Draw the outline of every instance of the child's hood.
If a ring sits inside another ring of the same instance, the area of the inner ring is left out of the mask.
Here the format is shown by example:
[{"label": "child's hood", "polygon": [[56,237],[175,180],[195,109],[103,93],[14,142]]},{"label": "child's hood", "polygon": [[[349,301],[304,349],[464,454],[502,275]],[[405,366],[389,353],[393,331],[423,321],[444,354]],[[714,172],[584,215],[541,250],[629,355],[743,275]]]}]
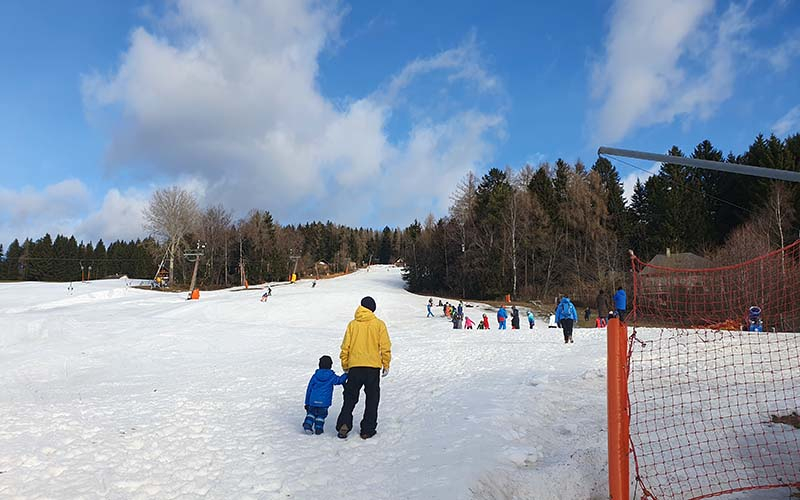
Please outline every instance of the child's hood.
[{"label": "child's hood", "polygon": [[337,377],[336,373],[331,369],[326,369],[320,368],[315,371],[314,378],[321,382],[328,382]]}]

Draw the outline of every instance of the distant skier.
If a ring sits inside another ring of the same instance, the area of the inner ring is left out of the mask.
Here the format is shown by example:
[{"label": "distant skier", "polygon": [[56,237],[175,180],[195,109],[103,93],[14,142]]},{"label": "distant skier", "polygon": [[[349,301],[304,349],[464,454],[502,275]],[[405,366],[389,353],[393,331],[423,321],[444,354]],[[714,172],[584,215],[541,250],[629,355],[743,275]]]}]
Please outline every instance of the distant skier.
[{"label": "distant skier", "polygon": [[305,409],[307,414],[303,423],[303,429],[308,434],[314,433],[318,435],[323,433],[325,419],[328,415],[328,409],[332,403],[333,385],[343,385],[348,377],[347,372],[338,377],[332,369],[332,358],[324,354],[319,360],[318,368],[308,383],[305,400]]},{"label": "distant skier", "polygon": [[267,302],[269,296],[269,292],[266,292],[263,294],[262,295],[260,299],[260,302]]},{"label": "distant skier", "polygon": [[314,279],[313,283],[312,281],[312,288],[315,288],[317,284],[317,279]]},{"label": "distant skier", "polygon": [[497,313],[497,320],[499,325],[498,330],[506,330],[506,321],[508,314],[506,310],[504,305],[501,305]]},{"label": "distant skier", "polygon": [[388,375],[391,359],[391,342],[384,322],[375,316],[376,303],[372,297],[366,296],[362,300],[355,313],[355,319],[349,322],[342,344],[340,356],[343,370],[349,374],[344,389],[344,402],[337,420],[338,437],[344,439],[353,427],[353,411],[358,401],[362,386],[366,396],[364,416],[360,424],[360,435],[362,439],[369,439],[376,434],[378,408],[380,396],[380,378]]},{"label": "distant skier", "polygon": [[465,317],[465,328],[468,329],[473,329],[474,324],[475,325],[474,321],[469,318],[470,317]]},{"label": "distant skier", "polygon": [[434,314],[433,314],[431,309],[432,305],[432,301],[427,304],[427,317],[434,317]]},{"label": "distant skier", "polygon": [[271,287],[268,287],[267,294],[267,296],[271,296],[272,295],[272,291]]},{"label": "distant skier", "polygon": [[453,329],[461,329],[461,317],[457,312],[453,312],[452,317]]},{"label": "distant skier", "polygon": [[460,301],[457,308],[457,312],[459,316],[463,316],[463,303],[464,302]]},{"label": "distant skier", "polygon": [[587,321],[589,320],[591,313],[591,311],[589,307],[586,307],[585,311],[584,312],[584,320]]},{"label": "distant skier", "polygon": [[573,327],[578,318],[577,311],[566,294],[562,299],[556,311],[556,322],[563,330],[565,343],[573,343]]},{"label": "distant skier", "polygon": [[512,305],[512,311],[511,313],[512,317],[511,321],[512,325],[512,329],[520,329],[520,321],[519,312],[516,306]]},{"label": "distant skier", "polygon": [[626,293],[622,286],[619,286],[613,298],[615,311],[621,322],[625,322],[626,318]]},{"label": "distant skier", "polygon": [[483,328],[481,329],[489,330],[490,328],[489,320],[487,315],[485,313],[482,315],[482,319],[481,323],[483,326]]},{"label": "distant skier", "polygon": [[535,318],[533,312],[529,310],[527,314],[527,316],[529,323],[529,329],[533,329],[535,324]]}]

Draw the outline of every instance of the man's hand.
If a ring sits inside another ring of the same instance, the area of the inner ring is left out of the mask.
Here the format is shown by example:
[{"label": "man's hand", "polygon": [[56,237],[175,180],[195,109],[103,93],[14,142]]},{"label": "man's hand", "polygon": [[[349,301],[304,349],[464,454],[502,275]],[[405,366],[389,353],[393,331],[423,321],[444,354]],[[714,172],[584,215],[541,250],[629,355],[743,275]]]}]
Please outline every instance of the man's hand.
[{"label": "man's hand", "polygon": [[389,372],[389,368],[387,367],[385,368],[383,368],[381,377],[385,377],[387,376]]}]

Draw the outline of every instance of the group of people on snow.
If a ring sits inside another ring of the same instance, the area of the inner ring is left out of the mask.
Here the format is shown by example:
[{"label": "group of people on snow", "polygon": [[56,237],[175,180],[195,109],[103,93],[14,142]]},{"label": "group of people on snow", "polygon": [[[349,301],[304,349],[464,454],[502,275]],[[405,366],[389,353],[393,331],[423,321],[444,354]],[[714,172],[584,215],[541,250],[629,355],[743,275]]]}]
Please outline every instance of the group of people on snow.
[{"label": "group of people on snow", "polygon": [[[454,306],[447,302],[443,303],[440,299],[438,306],[442,307],[443,316],[453,322],[453,329],[473,329],[486,330],[490,329],[489,317],[484,313],[481,318],[477,323],[469,317],[465,315],[463,301],[459,301],[458,305]],[[497,313],[498,328],[502,330],[507,329],[507,322],[509,313],[502,304]],[[512,305],[510,314],[512,329],[520,329],[520,313],[516,306]],[[427,317],[434,317],[432,309],[435,306],[431,297],[426,305],[427,313]],[[528,310],[527,315],[530,329],[533,329],[535,324],[535,317],[532,311]]]}]

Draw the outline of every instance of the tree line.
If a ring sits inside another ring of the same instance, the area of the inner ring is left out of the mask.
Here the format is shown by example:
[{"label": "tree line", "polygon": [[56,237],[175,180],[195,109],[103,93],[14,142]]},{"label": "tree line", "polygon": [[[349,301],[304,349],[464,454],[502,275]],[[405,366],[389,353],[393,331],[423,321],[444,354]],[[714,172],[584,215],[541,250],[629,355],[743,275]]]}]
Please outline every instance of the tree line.
[{"label": "tree line", "polygon": [[[551,299],[562,292],[588,301],[598,290],[629,284],[629,248],[645,261],[669,248],[674,252],[694,252],[722,264],[739,262],[797,240],[800,190],[792,184],[663,163],[656,174],[635,185],[630,201],[625,199],[618,168],[622,161],[599,158],[590,168],[577,160],[573,165],[561,159],[519,169],[491,169],[480,178],[471,172],[457,185],[448,214],[437,219],[431,215],[404,228],[353,228],[328,221],[283,226],[266,210],[254,210],[238,220],[221,204],[201,209],[192,195],[178,186],[155,192],[145,212],[145,230],[150,236],[143,240],[86,243],[61,235],[14,241],[4,250],[0,245],[0,279],[66,281],[80,279],[80,265],[92,266],[92,277],[126,274],[138,278],[153,277],[162,262],[171,275],[169,283],[188,283],[193,267],[183,253],[202,251],[198,280],[204,287],[240,285],[245,277],[250,283],[288,279],[297,264],[299,274],[339,273],[371,263],[405,262],[404,278],[410,291],[490,300],[510,294],[519,299]],[[724,154],[705,139],[690,154],[697,158],[800,171],[800,133],[784,138],[758,136],[743,154]],[[685,155],[675,146],[668,151],[671,156]]]},{"label": "tree line", "polygon": [[151,238],[133,241],[114,241],[107,247],[101,238],[96,244],[79,242],[72,236],[57,235],[54,240],[49,233],[36,240],[26,239],[20,244],[18,238],[11,242],[5,252],[0,243],[0,280],[61,281],[77,281],[101,277],[127,275],[135,277],[151,277],[156,269],[153,254],[159,245]]},{"label": "tree line", "polygon": [[[721,264],[740,262],[797,240],[800,209],[800,188],[790,183],[662,163],[656,174],[636,183],[630,201],[626,201],[616,164],[602,156],[589,169],[580,161],[570,164],[561,159],[552,164],[545,162],[534,168],[528,165],[518,170],[493,168],[480,178],[471,173],[456,188],[448,216],[437,219],[430,216],[422,223],[416,221],[405,230],[412,252],[408,257],[405,277],[409,290],[420,293],[443,293],[464,297],[494,299],[510,294],[519,299],[540,298],[548,301],[565,292],[589,304],[598,290],[630,285],[628,248],[646,261],[669,248],[672,252],[693,252]],[[724,155],[707,140],[698,143],[690,157],[787,170],[800,171],[800,133],[783,139],[758,135],[745,153]],[[679,148],[673,146],[667,153],[672,156],[685,156]]]},{"label": "tree line", "polygon": [[125,275],[137,278],[154,278],[161,266],[172,284],[185,284],[189,282],[193,264],[183,254],[202,251],[198,276],[200,286],[217,287],[243,284],[243,278],[252,283],[286,280],[295,269],[295,256],[298,274],[308,276],[340,273],[373,263],[393,263],[407,251],[402,230],[385,227],[381,230],[347,227],[329,222],[315,222],[298,225],[280,225],[267,210],[254,210],[235,222],[231,214],[221,204],[200,210],[191,194],[177,186],[155,192],[145,213],[146,229],[153,235],[142,240],[113,242],[107,248],[101,239],[96,244],[80,242],[73,236],[67,237],[59,235],[54,239],[48,234],[36,240],[13,241],[4,252],[0,243],[0,280],[75,281],[89,277],[91,265],[91,279]]}]

